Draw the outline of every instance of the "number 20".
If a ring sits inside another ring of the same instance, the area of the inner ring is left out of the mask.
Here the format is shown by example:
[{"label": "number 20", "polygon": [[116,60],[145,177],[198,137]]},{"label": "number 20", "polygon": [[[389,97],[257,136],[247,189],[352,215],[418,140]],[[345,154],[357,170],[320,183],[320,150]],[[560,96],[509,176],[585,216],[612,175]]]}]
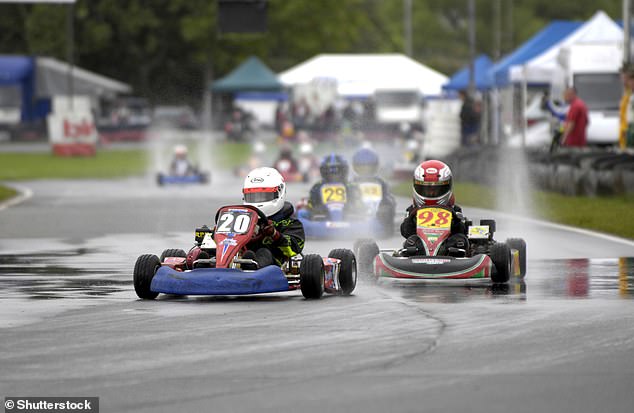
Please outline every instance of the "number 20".
[{"label": "number 20", "polygon": [[218,232],[228,232],[243,233],[247,231],[249,227],[250,221],[249,215],[244,214],[236,216],[229,213],[227,213],[222,215],[219,219]]}]

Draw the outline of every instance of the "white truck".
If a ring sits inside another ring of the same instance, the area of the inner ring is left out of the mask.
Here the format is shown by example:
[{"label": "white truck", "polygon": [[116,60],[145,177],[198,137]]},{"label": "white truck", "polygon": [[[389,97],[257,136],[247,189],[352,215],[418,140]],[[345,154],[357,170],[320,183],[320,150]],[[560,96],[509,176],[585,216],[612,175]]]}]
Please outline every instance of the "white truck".
[{"label": "white truck", "polygon": [[578,96],[586,103],[589,113],[589,123],[587,131],[587,138],[588,144],[597,145],[612,145],[618,142],[619,126],[619,104],[623,90],[619,72],[623,57],[622,43],[604,43],[576,44],[561,48],[557,60],[560,69],[551,84],[551,97],[557,97],[562,96],[563,91],[568,84],[576,88]]},{"label": "white truck", "polygon": [[409,128],[422,129],[423,115],[423,97],[421,93],[418,89],[378,89],[374,92],[375,110],[376,121],[379,125],[388,126],[392,126],[402,128],[405,124]]}]

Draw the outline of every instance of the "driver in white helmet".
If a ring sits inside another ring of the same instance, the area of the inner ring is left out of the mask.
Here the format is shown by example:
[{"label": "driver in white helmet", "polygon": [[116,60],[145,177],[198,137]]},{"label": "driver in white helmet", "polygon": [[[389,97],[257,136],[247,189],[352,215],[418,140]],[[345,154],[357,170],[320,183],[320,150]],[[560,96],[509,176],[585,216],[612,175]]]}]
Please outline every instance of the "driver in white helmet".
[{"label": "driver in white helmet", "polygon": [[174,156],[170,165],[170,174],[177,176],[186,176],[191,175],[195,173],[195,169],[188,159],[188,148],[184,145],[176,145],[174,148]]},{"label": "driver in white helmet", "polygon": [[422,206],[443,206],[452,209],[451,235],[444,243],[445,250],[444,254],[448,253],[450,247],[458,248],[467,252],[469,248],[466,220],[462,214],[462,208],[455,204],[455,199],[452,189],[453,179],[451,169],[443,162],[436,160],[429,160],[422,163],[415,169],[413,179],[413,204],[407,208],[408,214],[402,223],[400,229],[402,236],[406,238],[404,248],[415,247],[418,255],[425,254],[422,242],[416,234],[416,211]]},{"label": "driver in white helmet", "polygon": [[282,176],[276,169],[268,167],[260,167],[248,172],[243,185],[243,203],[258,208],[268,217],[268,224],[261,229],[262,237],[256,239],[247,245],[248,250],[242,258],[254,258],[260,268],[270,264],[280,265],[285,261],[302,252],[305,240],[305,236],[302,222],[292,217],[294,210],[293,204],[286,201],[286,184]]}]

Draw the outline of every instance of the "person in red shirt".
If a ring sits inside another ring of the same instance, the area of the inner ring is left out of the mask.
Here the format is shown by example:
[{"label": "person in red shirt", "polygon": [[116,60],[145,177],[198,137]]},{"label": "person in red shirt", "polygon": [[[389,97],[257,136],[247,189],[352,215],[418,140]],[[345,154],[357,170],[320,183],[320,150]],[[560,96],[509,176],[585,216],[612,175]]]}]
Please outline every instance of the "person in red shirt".
[{"label": "person in red shirt", "polygon": [[587,141],[586,134],[586,130],[588,123],[588,110],[586,104],[577,95],[575,87],[568,87],[564,93],[564,98],[570,106],[565,120],[562,138],[562,145],[572,147],[581,147],[586,146]]}]

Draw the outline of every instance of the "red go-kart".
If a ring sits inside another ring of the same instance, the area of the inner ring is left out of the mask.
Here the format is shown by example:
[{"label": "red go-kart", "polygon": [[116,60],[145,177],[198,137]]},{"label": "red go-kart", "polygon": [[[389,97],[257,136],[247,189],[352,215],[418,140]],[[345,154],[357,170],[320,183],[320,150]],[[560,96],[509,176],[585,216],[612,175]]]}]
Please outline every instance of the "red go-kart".
[{"label": "red go-kart", "polygon": [[422,242],[422,249],[414,247],[381,251],[373,240],[361,240],[356,243],[355,250],[359,259],[360,271],[376,278],[386,278],[408,280],[489,280],[495,283],[507,283],[511,276],[524,277],[526,270],[526,245],[523,239],[517,238],[508,239],[505,243],[496,242],[493,238],[495,227],[495,220],[481,220],[480,225],[475,226],[468,223],[468,248],[462,249],[447,246],[445,242],[451,235],[452,210],[444,207],[422,207],[416,211],[417,234]]},{"label": "red go-kart", "polygon": [[334,248],[326,259],[316,254],[296,255],[279,266],[271,265],[259,268],[257,261],[244,257],[249,242],[260,236],[260,228],[266,225],[267,219],[258,208],[245,205],[221,207],[216,215],[216,225],[214,231],[205,226],[196,230],[196,244],[188,255],[181,249],[166,249],[160,258],[152,254],[141,255],[136,262],[134,270],[134,285],[137,295],[144,299],[155,299],[159,293],[182,295],[237,295],[267,293],[300,289],[305,298],[320,298],[324,292],[337,295],[350,295],[355,288],[357,277],[356,259],[351,250]]}]

